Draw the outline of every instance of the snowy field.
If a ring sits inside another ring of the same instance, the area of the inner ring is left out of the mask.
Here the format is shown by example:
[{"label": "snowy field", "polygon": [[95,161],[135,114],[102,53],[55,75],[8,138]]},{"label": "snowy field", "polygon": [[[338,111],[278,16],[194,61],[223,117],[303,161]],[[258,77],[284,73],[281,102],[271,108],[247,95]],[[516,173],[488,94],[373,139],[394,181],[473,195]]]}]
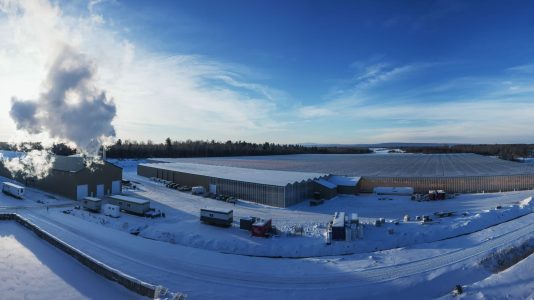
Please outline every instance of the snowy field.
[{"label": "snowy field", "polygon": [[[531,255],[519,263],[504,271],[490,276],[483,280],[475,283],[464,288],[464,294],[458,298],[463,299],[527,299],[531,300],[534,299],[534,254]],[[453,300],[455,297],[446,297]]]},{"label": "snowy field", "polygon": [[144,299],[121,286],[105,279],[79,263],[72,258],[45,242],[23,227],[14,222],[2,221],[0,225],[0,287],[2,299]]}]

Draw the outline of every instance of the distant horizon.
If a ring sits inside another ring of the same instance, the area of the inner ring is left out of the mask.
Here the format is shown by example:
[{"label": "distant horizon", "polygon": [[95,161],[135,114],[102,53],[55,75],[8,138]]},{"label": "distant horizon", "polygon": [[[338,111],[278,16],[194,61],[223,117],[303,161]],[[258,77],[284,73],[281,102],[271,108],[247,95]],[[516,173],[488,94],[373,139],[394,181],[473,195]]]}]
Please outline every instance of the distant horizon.
[{"label": "distant horizon", "polygon": [[[71,141],[90,152],[95,150],[91,138],[103,143],[116,135],[127,139],[162,140],[169,136],[178,136],[182,139],[217,140],[245,140],[260,143],[266,139],[276,143],[355,144],[375,144],[395,140],[411,143],[500,144],[534,142],[534,80],[534,47],[532,14],[534,3],[517,1],[513,4],[491,1],[482,3],[459,1],[412,1],[400,4],[396,1],[340,2],[318,1],[265,2],[255,1],[160,1],[156,4],[139,1],[0,1],[0,57],[0,140]],[[61,81],[73,77],[73,82]]]}]

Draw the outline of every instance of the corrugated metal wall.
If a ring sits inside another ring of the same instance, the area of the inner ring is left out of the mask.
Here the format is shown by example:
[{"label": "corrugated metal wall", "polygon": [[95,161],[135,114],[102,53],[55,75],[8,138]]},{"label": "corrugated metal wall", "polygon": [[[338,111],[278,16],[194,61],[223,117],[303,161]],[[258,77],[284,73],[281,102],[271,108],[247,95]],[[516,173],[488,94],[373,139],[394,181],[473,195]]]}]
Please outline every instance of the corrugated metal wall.
[{"label": "corrugated metal wall", "polygon": [[432,189],[441,189],[451,193],[464,193],[491,192],[508,191],[534,189],[534,175],[508,175],[504,176],[484,176],[462,177],[427,177],[419,178],[397,177],[385,178],[381,177],[377,178],[367,177],[362,178],[360,182],[360,192],[372,192],[374,187],[382,186],[401,187],[413,187],[416,193],[425,193]]}]

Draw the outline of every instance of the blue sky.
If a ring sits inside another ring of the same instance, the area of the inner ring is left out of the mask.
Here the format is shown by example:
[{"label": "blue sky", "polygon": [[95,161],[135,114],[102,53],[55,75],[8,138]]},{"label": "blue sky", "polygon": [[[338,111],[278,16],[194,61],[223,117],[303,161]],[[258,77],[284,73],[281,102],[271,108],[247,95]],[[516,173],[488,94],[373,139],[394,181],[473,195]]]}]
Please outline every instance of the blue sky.
[{"label": "blue sky", "polygon": [[[96,61],[103,78],[101,84],[114,97],[119,109],[115,124],[119,137],[161,140],[167,136],[178,139],[199,139],[267,141],[286,143],[311,142],[328,143],[416,142],[533,143],[534,109],[534,3],[529,1],[196,1],[103,1],[62,1],[49,4],[56,12],[49,13],[69,26],[63,38],[73,40]],[[113,69],[109,65],[128,56],[128,61]],[[119,48],[114,55],[101,49]]]}]

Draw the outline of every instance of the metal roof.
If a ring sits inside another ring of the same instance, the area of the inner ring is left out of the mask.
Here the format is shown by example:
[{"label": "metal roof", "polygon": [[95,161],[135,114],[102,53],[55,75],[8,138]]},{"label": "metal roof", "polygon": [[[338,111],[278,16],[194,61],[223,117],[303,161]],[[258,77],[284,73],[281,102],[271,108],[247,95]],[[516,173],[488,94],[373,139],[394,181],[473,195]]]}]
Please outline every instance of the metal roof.
[{"label": "metal roof", "polygon": [[57,170],[69,172],[77,172],[85,168],[85,163],[82,157],[78,156],[62,156],[56,155],[54,160],[52,169]]},{"label": "metal roof", "polygon": [[508,175],[534,174],[534,164],[508,161],[492,157],[473,154],[395,154],[310,154],[263,156],[232,157],[196,158],[174,159],[158,159],[159,161],[196,163],[262,169],[326,173],[346,176],[385,177],[454,177],[477,176]]},{"label": "metal roof", "polygon": [[286,185],[309,180],[315,180],[329,175],[325,173],[318,173],[298,172],[284,171],[264,170],[211,165],[188,163],[157,163],[139,164],[142,166],[146,166],[166,170],[175,171],[192,174],[211,177],[245,182],[279,186],[286,186]]},{"label": "metal roof", "polygon": [[319,180],[315,180],[315,182],[329,189],[336,189],[337,187],[337,185],[327,180],[323,179],[317,179]]}]

